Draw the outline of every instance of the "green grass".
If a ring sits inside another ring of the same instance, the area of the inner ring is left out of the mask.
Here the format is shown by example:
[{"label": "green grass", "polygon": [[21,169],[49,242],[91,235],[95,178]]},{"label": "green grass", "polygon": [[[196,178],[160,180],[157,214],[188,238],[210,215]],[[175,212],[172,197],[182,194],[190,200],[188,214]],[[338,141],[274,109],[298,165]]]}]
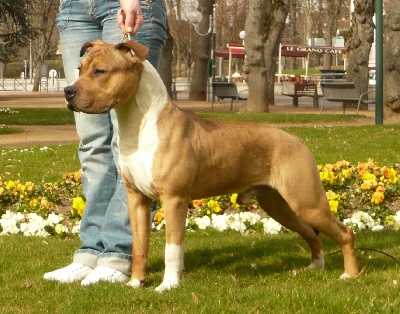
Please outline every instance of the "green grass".
[{"label": "green grass", "polygon": [[[33,238],[18,236],[0,236],[0,313],[261,313],[397,313],[400,309],[400,267],[398,262],[380,253],[366,250],[357,250],[360,267],[366,267],[364,274],[356,280],[344,281],[337,280],[343,270],[342,254],[338,252],[338,246],[325,237],[326,271],[307,272],[302,269],[309,264],[309,254],[305,243],[297,234],[290,233],[273,236],[254,234],[245,236],[232,232],[208,231],[188,232],[185,245],[185,269],[180,287],[164,294],[157,294],[153,291],[162,280],[165,236],[163,232],[152,234],[150,256],[151,271],[145,289],[135,290],[120,284],[101,284],[90,287],[82,287],[79,283],[69,284],[60,284],[43,280],[44,273],[69,264],[74,250],[79,247],[79,239]],[[399,136],[400,126],[322,127],[285,127],[284,129],[302,138],[315,155],[318,163],[331,163],[345,158],[353,163],[374,157],[381,165],[391,165],[399,162]],[[63,145],[42,149],[38,147],[22,149],[0,149],[0,176],[8,179],[39,182],[55,182],[60,180],[62,174],[79,169],[76,145]],[[399,231],[384,230],[378,233],[363,231],[356,233],[356,246],[360,248],[374,248],[400,258]],[[296,117],[282,117],[295,123],[303,115],[292,115]],[[278,122],[262,120],[265,115],[253,115],[260,122]],[[325,123],[329,125],[329,119],[340,119],[332,116],[324,115]],[[313,119],[321,119],[319,115],[313,115]],[[52,120],[58,121],[58,114]],[[243,114],[239,116],[251,119]]]},{"label": "green grass", "polygon": [[[0,313],[212,313],[396,313],[400,310],[399,283],[399,263],[381,253],[357,250],[360,267],[366,267],[365,273],[355,280],[345,281],[337,280],[343,269],[342,256],[335,244],[325,238],[326,269],[322,271],[303,271],[309,262],[309,254],[304,241],[295,234],[291,233],[274,236],[255,234],[244,236],[233,232],[200,231],[187,234],[185,249],[185,265],[180,288],[159,295],[153,291],[162,280],[165,236],[163,232],[153,233],[151,239],[150,262],[151,267],[145,287],[138,291],[120,284],[103,283],[83,288],[79,283],[69,284],[60,284],[43,280],[42,276],[46,272],[70,263],[72,253],[79,245],[79,239],[60,240],[55,238],[25,238],[21,236],[10,236],[0,237],[0,245],[3,253],[0,259]],[[377,233],[364,231],[357,234],[356,247],[374,248],[399,257],[398,232],[388,231]]]},{"label": "green grass", "polygon": [[74,124],[74,116],[73,112],[67,109],[53,108],[13,108],[13,111],[18,111],[18,113],[10,114],[0,114],[0,125],[4,124],[5,125],[59,125]]},{"label": "green grass", "polygon": [[40,147],[32,147],[24,149],[4,149],[0,148],[0,177],[6,178],[12,180],[31,181],[35,183],[50,182],[61,182],[62,174],[76,171],[80,169],[77,153],[77,144],[69,144],[71,145],[55,146],[51,146],[47,149]]},{"label": "green grass", "polygon": [[264,123],[294,123],[298,124],[305,123],[348,123],[362,120],[366,118],[364,115],[354,115],[332,114],[327,115],[307,114],[294,114],[272,113],[246,113],[224,112],[218,112],[203,111],[197,113],[204,118],[208,119],[221,120],[230,120],[251,122]]},{"label": "green grass", "polygon": [[333,163],[339,160],[345,159],[356,165],[360,161],[367,161],[368,158],[372,158],[382,166],[384,165],[389,166],[400,163],[400,150],[396,148],[400,147],[400,139],[397,135],[400,131],[400,125],[390,125],[386,126],[354,126],[324,127],[320,126],[314,127],[292,127],[283,129],[302,138],[305,143],[313,153],[318,163]]}]

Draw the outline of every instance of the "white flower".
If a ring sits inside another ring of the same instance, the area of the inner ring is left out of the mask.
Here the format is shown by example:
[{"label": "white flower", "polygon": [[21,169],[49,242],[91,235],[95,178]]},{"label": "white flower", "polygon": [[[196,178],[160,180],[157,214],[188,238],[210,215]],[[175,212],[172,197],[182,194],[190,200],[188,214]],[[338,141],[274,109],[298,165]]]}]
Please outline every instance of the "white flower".
[{"label": "white flower", "polygon": [[156,228],[159,232],[162,228],[163,228],[165,224],[165,220],[163,219]]},{"label": "white flower", "polygon": [[73,235],[74,234],[79,234],[80,230],[80,222],[82,221],[77,221],[74,226],[73,226],[71,231]]},{"label": "white flower", "polygon": [[[3,229],[1,233],[1,235],[14,234],[16,234],[20,232],[20,229],[18,228],[15,220],[10,219],[8,220],[3,218],[1,219],[0,220],[0,224]],[[3,216],[5,216],[4,214]]]},{"label": "white flower", "polygon": [[367,213],[362,211],[358,211],[353,214],[350,218],[344,219],[343,223],[349,226],[353,229],[358,230],[362,230],[368,228],[373,229],[371,230],[376,231],[381,230],[379,222],[374,221],[372,217]]},{"label": "white flower", "polygon": [[52,213],[48,215],[47,220],[47,224],[50,225],[56,225],[60,223],[63,219],[63,217],[60,213],[60,215],[54,214],[56,213]]},{"label": "white flower", "polygon": [[56,224],[55,229],[54,229],[57,234],[69,233],[68,232],[68,228],[65,226],[61,224]]},{"label": "white flower", "polygon": [[375,232],[383,230],[385,228],[381,225],[375,225],[370,229],[374,232]]},{"label": "white flower", "polygon": [[237,213],[233,215],[231,215],[230,220],[229,218],[230,223],[229,227],[233,230],[237,231],[241,233],[245,233],[243,232],[246,231],[246,226],[243,221],[243,215],[239,215],[243,213]]},{"label": "white flower", "polygon": [[194,220],[194,221],[200,229],[204,230],[205,229],[211,225],[211,221],[209,216],[205,216],[201,217],[196,217]]},{"label": "white flower", "polygon": [[229,218],[230,217],[226,215],[226,213],[222,214],[224,215],[220,215],[212,214],[212,219],[211,224],[212,228],[213,228],[221,232],[226,230],[228,229],[228,225],[227,222]]},{"label": "white flower", "polygon": [[281,231],[282,227],[278,222],[271,218],[265,218],[260,221],[262,222],[264,227],[264,231],[266,234],[270,234],[273,235],[277,234]]}]

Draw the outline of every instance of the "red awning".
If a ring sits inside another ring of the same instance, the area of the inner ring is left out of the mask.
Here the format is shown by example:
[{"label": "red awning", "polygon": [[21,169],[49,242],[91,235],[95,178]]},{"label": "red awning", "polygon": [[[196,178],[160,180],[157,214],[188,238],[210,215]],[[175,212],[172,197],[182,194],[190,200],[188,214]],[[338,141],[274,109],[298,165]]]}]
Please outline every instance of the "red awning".
[{"label": "red awning", "polygon": [[227,46],[228,49],[226,50],[217,50],[216,49],[215,54],[217,57],[221,57],[229,59],[229,57],[243,59],[245,58],[245,54],[244,47],[242,44],[232,43],[228,43]]},{"label": "red awning", "polygon": [[[244,59],[245,55],[244,51],[243,50],[239,51],[231,50],[231,57],[234,58]],[[229,50],[216,50],[215,53],[216,57],[222,57],[228,59],[230,54]]]}]

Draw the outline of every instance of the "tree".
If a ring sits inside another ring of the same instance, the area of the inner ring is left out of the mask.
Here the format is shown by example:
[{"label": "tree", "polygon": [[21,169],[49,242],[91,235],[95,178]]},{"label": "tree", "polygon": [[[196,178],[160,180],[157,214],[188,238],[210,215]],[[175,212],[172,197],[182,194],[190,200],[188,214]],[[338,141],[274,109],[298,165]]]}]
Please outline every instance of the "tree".
[{"label": "tree", "polygon": [[274,104],[274,79],[277,66],[276,60],[278,53],[279,45],[289,8],[290,0],[250,0],[245,29],[246,33],[245,41],[246,57],[244,72],[248,85],[249,95],[246,110],[249,112],[268,112],[268,106]]},{"label": "tree", "polygon": [[[332,38],[334,38],[336,34],[338,21],[342,0],[334,0],[330,1],[327,1],[326,6],[326,17],[324,25],[324,37],[326,45],[331,46],[332,44]],[[324,54],[323,59],[323,69],[331,69],[332,54]]]},{"label": "tree", "polygon": [[36,35],[32,45],[33,51],[35,56],[33,65],[35,76],[33,87],[33,91],[38,91],[39,89],[41,76],[40,69],[41,71],[41,66],[44,62],[47,55],[52,48],[55,48],[55,41],[52,39],[55,32],[55,21],[58,10],[59,4],[57,1],[49,0],[31,0],[30,7],[31,17],[30,17],[35,30]]},{"label": "tree", "polygon": [[27,17],[27,0],[0,0],[0,62],[7,63],[10,61],[10,57],[15,55],[17,50],[21,45],[22,43],[27,42],[29,37],[32,33],[32,28]]},{"label": "tree", "polygon": [[358,85],[360,92],[364,92],[368,90],[369,57],[372,44],[374,40],[374,27],[373,18],[375,9],[374,6],[375,0],[354,0],[354,4],[355,8],[352,17],[352,25],[348,33],[345,38],[345,44],[348,51],[348,67],[347,71],[349,80],[353,81]]},{"label": "tree", "polygon": [[384,89],[383,98],[385,119],[390,118],[394,118],[398,119],[400,111],[400,31],[400,7],[396,1],[391,0],[386,2],[385,9],[386,14],[384,18],[384,36],[383,40],[384,54],[384,65],[383,69],[384,83]]},{"label": "tree", "polygon": [[[211,39],[212,34],[205,36],[198,36],[197,43],[196,47],[197,53],[194,59],[194,63],[193,74],[190,87],[189,100],[198,100],[196,101],[206,100],[207,92],[207,85],[208,69],[210,57]],[[199,10],[202,15],[202,19],[199,25],[199,32],[204,34],[208,31],[209,27],[209,16],[212,15],[213,7],[215,1],[205,0],[199,0]]]},{"label": "tree", "polygon": [[162,53],[159,68],[158,66],[158,71],[163,81],[164,85],[165,85],[170,96],[172,99],[172,93],[171,89],[172,83],[172,74],[173,54],[174,38],[171,36],[169,24],[167,21],[167,25],[166,34],[167,36],[165,44]]}]

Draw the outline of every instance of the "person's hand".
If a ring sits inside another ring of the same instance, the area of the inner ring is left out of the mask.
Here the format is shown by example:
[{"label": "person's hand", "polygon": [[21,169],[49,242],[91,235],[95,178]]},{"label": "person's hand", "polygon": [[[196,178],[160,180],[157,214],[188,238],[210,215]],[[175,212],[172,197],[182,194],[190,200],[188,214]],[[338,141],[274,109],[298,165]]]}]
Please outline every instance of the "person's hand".
[{"label": "person's hand", "polygon": [[117,22],[123,33],[132,35],[132,36],[136,34],[143,23],[143,18],[141,9],[140,4],[140,0],[120,0],[120,4],[121,8],[117,14]]}]

